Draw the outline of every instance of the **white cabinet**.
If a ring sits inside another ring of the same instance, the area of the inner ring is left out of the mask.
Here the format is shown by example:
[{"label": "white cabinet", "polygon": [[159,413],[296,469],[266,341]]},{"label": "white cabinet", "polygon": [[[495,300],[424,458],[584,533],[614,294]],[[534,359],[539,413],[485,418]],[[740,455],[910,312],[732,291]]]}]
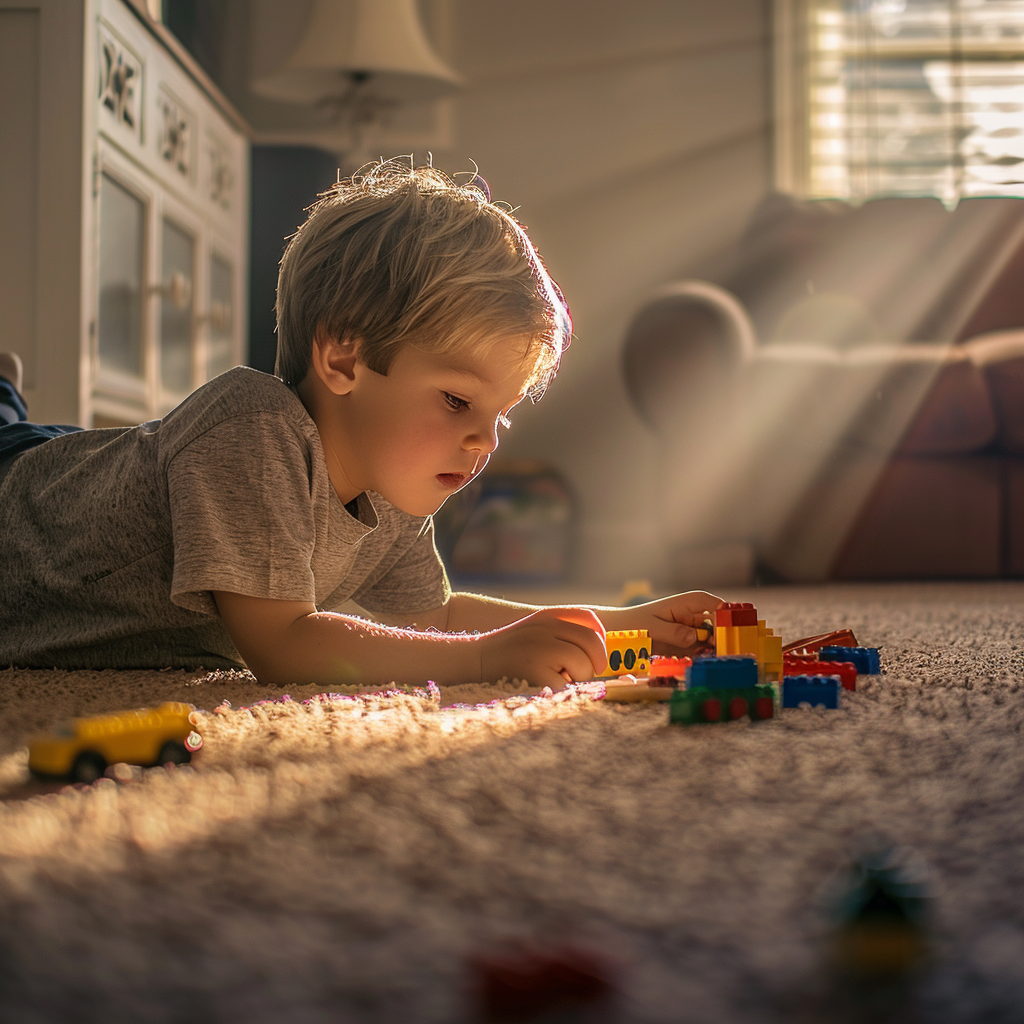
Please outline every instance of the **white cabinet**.
[{"label": "white cabinet", "polygon": [[138,5],[117,0],[0,0],[0,272],[11,267],[16,283],[0,283],[0,306],[16,307],[9,331],[0,330],[0,348],[19,351],[26,366],[25,394],[31,420],[95,426],[130,424],[164,415],[199,385],[244,360],[248,279],[249,141],[246,125],[222,95]]}]

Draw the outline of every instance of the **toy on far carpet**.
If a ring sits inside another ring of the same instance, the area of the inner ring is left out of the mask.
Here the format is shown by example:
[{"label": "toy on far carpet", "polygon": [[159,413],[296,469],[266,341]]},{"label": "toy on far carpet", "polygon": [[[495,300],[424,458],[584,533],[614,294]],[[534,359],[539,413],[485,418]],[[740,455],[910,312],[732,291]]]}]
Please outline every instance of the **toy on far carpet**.
[{"label": "toy on far carpet", "polygon": [[654,599],[652,588],[649,580],[630,580],[625,583],[617,603],[622,606],[633,606],[645,603]]},{"label": "toy on far carpet", "polygon": [[143,766],[189,763],[193,753],[202,747],[202,737],[194,728],[190,715],[196,710],[193,705],[180,702],[167,702],[154,709],[142,709],[74,719],[54,729],[51,733],[32,737],[29,742],[29,769],[34,776],[44,779],[69,779],[76,782],[90,783],[103,776],[108,765],[121,762]]},{"label": "toy on far carpet", "polygon": [[837,966],[843,971],[863,979],[900,977],[908,974],[922,963],[927,953],[927,920],[931,902],[925,865],[916,856],[889,843],[876,843],[875,848],[856,859],[842,889],[838,893],[834,903],[834,954]]},{"label": "toy on far carpet", "polygon": [[755,658],[746,656],[696,658],[686,676],[687,689],[673,692],[670,699],[669,724],[691,725],[733,720],[745,717],[758,721],[774,717],[777,693],[776,686],[758,682],[758,666]]},{"label": "toy on far carpet", "polygon": [[476,1019],[487,1024],[511,1024],[529,1021],[577,1021],[583,1024],[588,1021],[602,1019],[615,999],[616,993],[607,964],[592,953],[571,947],[562,947],[554,950],[530,949],[473,958],[470,962],[477,1005]]}]

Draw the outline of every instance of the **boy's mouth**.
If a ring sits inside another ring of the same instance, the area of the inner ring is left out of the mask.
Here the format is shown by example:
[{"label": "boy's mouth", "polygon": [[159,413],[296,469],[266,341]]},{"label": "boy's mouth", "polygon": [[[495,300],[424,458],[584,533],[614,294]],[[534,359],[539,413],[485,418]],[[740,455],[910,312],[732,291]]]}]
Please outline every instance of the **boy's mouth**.
[{"label": "boy's mouth", "polygon": [[457,473],[443,473],[437,474],[437,478],[444,487],[454,490],[459,488],[467,480],[467,474]]}]

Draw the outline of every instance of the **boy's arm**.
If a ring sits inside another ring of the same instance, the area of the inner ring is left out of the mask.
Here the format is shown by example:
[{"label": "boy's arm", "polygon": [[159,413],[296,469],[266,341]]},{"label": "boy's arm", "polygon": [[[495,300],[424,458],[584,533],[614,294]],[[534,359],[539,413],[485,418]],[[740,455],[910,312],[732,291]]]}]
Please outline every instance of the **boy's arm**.
[{"label": "boy's arm", "polygon": [[269,599],[223,591],[211,591],[221,619],[244,662],[261,682],[289,685],[385,684],[391,681],[420,684],[431,678],[444,683],[493,681],[507,675],[525,679],[537,686],[558,685],[568,675],[575,680],[587,679],[604,669],[606,658],[602,625],[594,614],[580,609],[541,610],[520,621],[476,635],[457,635],[398,628],[348,615],[317,611],[313,603]]}]

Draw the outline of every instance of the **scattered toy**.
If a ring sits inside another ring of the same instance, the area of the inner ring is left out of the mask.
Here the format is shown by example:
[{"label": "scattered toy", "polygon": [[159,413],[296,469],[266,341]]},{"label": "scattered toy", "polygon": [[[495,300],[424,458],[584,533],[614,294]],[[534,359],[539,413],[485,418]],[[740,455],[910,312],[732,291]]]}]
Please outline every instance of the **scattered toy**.
[{"label": "scattered toy", "polygon": [[857,641],[852,631],[845,629],[840,629],[790,642],[784,646],[783,653],[815,653],[824,645],[844,644],[857,647]]},{"label": "scattered toy", "polygon": [[856,691],[857,670],[855,665],[849,662],[837,661],[821,661],[814,655],[800,655],[786,654],[784,658],[784,676],[796,676],[800,675],[819,676],[835,675],[839,678],[844,689],[851,691]]},{"label": "scattered toy", "polygon": [[819,656],[822,661],[831,661],[848,662],[854,664],[858,673],[868,675],[879,674],[881,670],[879,649],[855,646],[851,647],[832,645],[821,646]]},{"label": "scattered toy", "polygon": [[887,844],[857,859],[836,904],[835,955],[840,968],[864,978],[880,978],[906,975],[923,962],[927,952],[927,920],[931,898],[928,889],[925,869],[909,852]]},{"label": "scattered toy", "polygon": [[471,962],[478,1004],[478,1019],[489,1024],[509,1024],[534,1020],[586,1020],[587,1011],[600,1011],[609,1007],[616,995],[607,965],[593,954],[572,948],[563,948],[551,952],[528,950],[503,956],[495,955],[476,958]]},{"label": "scattered toy", "polygon": [[195,731],[190,716],[195,709],[193,705],[179,702],[167,702],[154,709],[144,709],[75,719],[55,729],[51,734],[36,736],[29,741],[29,768],[33,775],[44,779],[67,778],[77,782],[90,783],[103,776],[108,765],[121,762],[143,766],[189,763],[193,753],[202,747],[202,737]]},{"label": "scattered toy", "polygon": [[782,686],[782,708],[797,708],[806,703],[812,707],[821,706],[830,709],[839,709],[840,705],[841,682],[837,676],[815,676],[802,675],[785,677]]}]

